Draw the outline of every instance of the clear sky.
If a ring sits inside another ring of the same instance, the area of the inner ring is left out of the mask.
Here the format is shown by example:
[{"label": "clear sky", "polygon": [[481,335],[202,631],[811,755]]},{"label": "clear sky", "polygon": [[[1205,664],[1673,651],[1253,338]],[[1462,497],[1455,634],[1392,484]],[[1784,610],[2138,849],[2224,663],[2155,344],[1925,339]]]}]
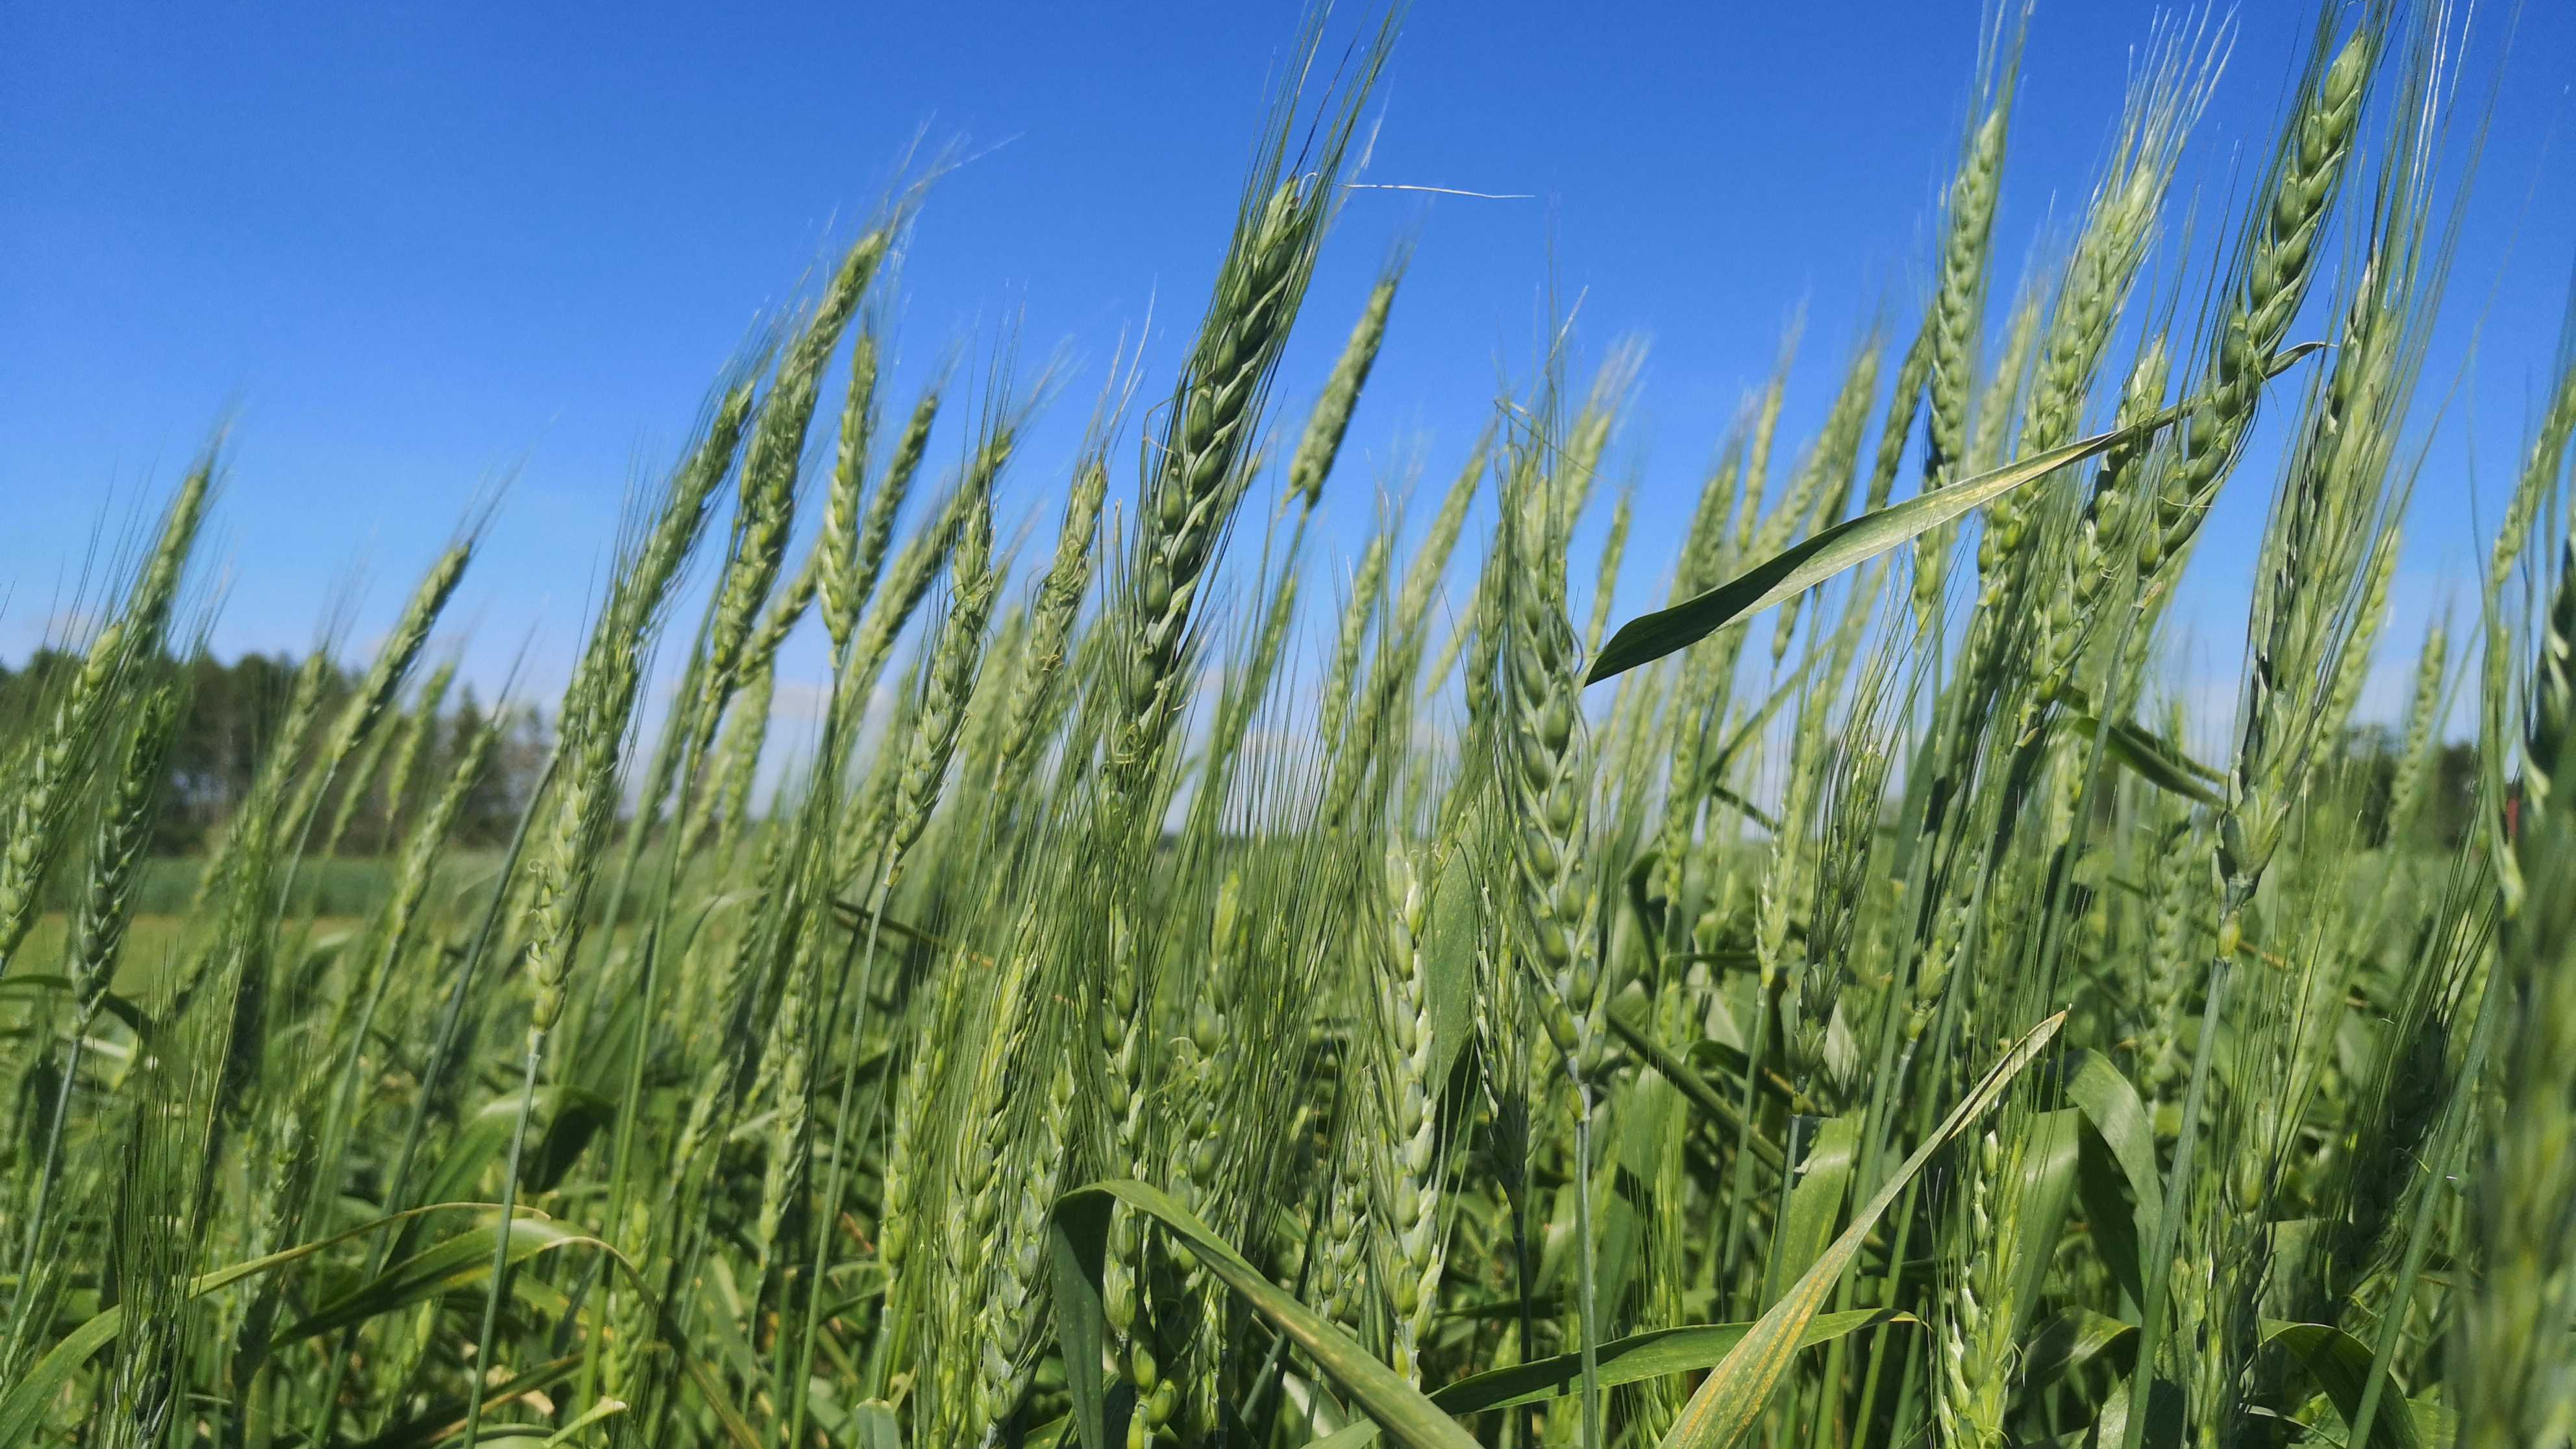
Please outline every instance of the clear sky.
[{"label": "clear sky", "polygon": [[[971,158],[934,186],[900,271],[901,392],[954,348],[980,362],[1014,326],[1024,361],[1064,352],[1074,368],[1007,488],[1006,507],[1048,512],[1114,344],[1147,320],[1150,394],[1202,305],[1271,78],[1297,25],[1296,0],[1066,5],[960,0],[896,5],[4,3],[0,2],[0,659],[23,656],[73,593],[84,553],[172,481],[221,418],[234,425],[214,551],[226,578],[217,652],[302,647],[338,600],[362,650],[482,489],[514,479],[458,609],[487,688],[525,638],[549,677],[568,659],[631,481],[665,462],[728,353],[852,228],[918,142]],[[1804,317],[1791,427],[1812,423],[1854,338],[1892,303],[1911,319],[1971,87],[1980,21],[1967,0],[1810,0],[1784,5],[1415,0],[1380,98],[1369,181],[1531,195],[1526,201],[1358,192],[1331,242],[1277,398],[1294,424],[1395,236],[1418,230],[1419,252],[1328,506],[1334,546],[1355,549],[1379,477],[1416,447],[1436,478],[1454,466],[1504,378],[1526,375],[1552,277],[1593,353],[1631,334],[1652,347],[1621,458],[1640,510],[1632,599],[1645,602],[1720,433]],[[2491,517],[2556,338],[2576,245],[2576,166],[2569,162],[2576,5],[2542,0],[2477,15],[2464,91],[2493,121],[2425,400],[2446,403],[2420,487],[2395,632],[2408,645],[2446,580],[2471,571],[2473,480]],[[2081,200],[2156,7],[2131,0],[2044,0],[2035,14],[1997,241],[2016,264]],[[2264,0],[2240,11],[2234,52],[2185,170],[2208,230],[2254,169],[2310,30],[2308,5]],[[2267,477],[2241,477],[2204,559],[2223,661]]]}]

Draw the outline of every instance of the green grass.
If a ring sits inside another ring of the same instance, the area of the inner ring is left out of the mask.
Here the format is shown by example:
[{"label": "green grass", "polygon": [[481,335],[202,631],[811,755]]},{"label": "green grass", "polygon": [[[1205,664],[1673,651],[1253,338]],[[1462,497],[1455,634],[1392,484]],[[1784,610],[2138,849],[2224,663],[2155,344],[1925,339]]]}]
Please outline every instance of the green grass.
[{"label": "green grass", "polygon": [[[892,195],[810,296],[717,380],[685,446],[637,500],[536,770],[448,712],[430,641],[480,538],[470,520],[375,657],[309,660],[206,859],[146,859],[186,698],[172,619],[220,456],[202,459],[78,646],[0,736],[0,1015],[14,1115],[0,1142],[0,1445],[361,1449],[458,1445],[1005,1446],[1867,1446],[2563,1446],[2576,1416],[2576,842],[2561,782],[2576,614],[2568,493],[2576,362],[2551,377],[2493,543],[2480,618],[2420,637],[2389,617],[2389,571],[2410,507],[2420,356],[2447,280],[2434,209],[2443,20],[2394,5],[2327,16],[2241,217],[2166,192],[2210,72],[2172,35],[2144,58],[2092,195],[2036,247],[1992,233],[2019,128],[2104,120],[2019,112],[2012,43],[1980,69],[1923,294],[1851,344],[1831,398],[1791,407],[1785,373],[1722,439],[1702,498],[1671,513],[1598,484],[1628,466],[1632,348],[1579,375],[1571,329],[1527,360],[1483,438],[1439,440],[1442,490],[1388,505],[1349,561],[1310,545],[1321,510],[1379,506],[1340,451],[1383,335],[1405,326],[1408,253],[1389,263],[1353,326],[1304,298],[1388,36],[1273,102],[1213,291],[1168,391],[1106,387],[1069,471],[1047,477],[1014,446],[1065,380],[992,370],[898,399],[878,389],[893,249],[935,187]],[[2219,490],[2266,493],[2234,718],[2193,719],[2167,660],[2169,606]],[[817,722],[772,729],[781,647],[809,628],[830,663]],[[454,848],[485,769],[533,781],[508,850]],[[2416,661],[2407,718],[2364,731],[2354,708],[2372,660]],[[1591,569],[1659,573],[1666,608],[1618,621],[1582,585]],[[321,851],[348,801],[393,820],[381,858]],[[1296,326],[1348,337],[1329,373],[1280,374]],[[656,656],[681,668],[668,718],[637,720]],[[702,616],[673,615],[691,572],[713,582]]]},{"label": "green grass", "polygon": [[[297,873],[296,900],[304,908],[335,916],[361,915],[383,899],[394,882],[400,863],[393,858],[337,858],[302,861]],[[131,910],[138,916],[177,916],[187,914],[206,866],[202,859],[154,856],[141,860],[132,889]],[[444,887],[487,875],[499,865],[498,852],[458,852],[449,855],[441,866],[440,883]],[[59,882],[46,903],[49,913],[67,913],[76,903],[76,882]]]},{"label": "green grass", "polygon": [[[169,912],[137,913],[130,926],[114,989],[131,997],[157,983],[163,964],[182,946],[185,918]],[[28,963],[28,970],[51,970],[50,964],[63,960],[71,917],[56,912],[38,918],[17,958]],[[332,928],[344,928],[351,923],[347,917],[330,922]]]}]

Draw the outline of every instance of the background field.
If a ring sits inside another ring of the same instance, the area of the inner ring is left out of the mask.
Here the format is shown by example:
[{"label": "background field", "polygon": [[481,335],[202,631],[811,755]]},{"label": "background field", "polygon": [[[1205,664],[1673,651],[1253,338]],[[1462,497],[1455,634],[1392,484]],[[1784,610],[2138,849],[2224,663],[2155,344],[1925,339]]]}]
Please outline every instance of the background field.
[{"label": "background field", "polygon": [[[511,500],[475,495],[380,638],[330,608],[310,650],[217,658],[208,641],[233,600],[210,543],[260,481],[219,435],[135,527],[61,568],[80,596],[0,683],[0,1445],[365,1449],[458,1445],[1077,1446],[2019,1449],[2562,1449],[2576,1423],[2576,838],[2563,769],[2576,693],[2576,320],[2535,382],[2491,510],[2466,507],[2436,346],[2486,278],[2455,247],[2481,109],[2458,14],[2394,2],[2327,7],[2299,37],[2278,124],[2225,191],[2192,187],[2227,30],[2167,27],[2142,38],[2121,97],[2041,111],[2023,13],[1989,17],[1936,205],[1889,213],[1879,245],[1923,277],[1840,330],[1790,328],[1767,379],[1693,443],[1708,463],[1675,499],[1637,485],[1647,355],[1555,290],[1470,431],[1376,452],[1361,420],[1441,254],[1428,231],[1381,249],[1346,308],[1316,289],[1405,51],[1395,17],[1311,17],[1273,85],[1200,309],[1091,377],[1007,327],[961,340],[935,372],[896,364],[905,282],[957,172],[920,153],[729,361],[626,503],[573,648],[479,675],[458,604]],[[2027,137],[2098,132],[2091,180],[2030,233],[2001,220]],[[2401,588],[2405,537],[2429,517],[2472,556],[2447,614]]]}]

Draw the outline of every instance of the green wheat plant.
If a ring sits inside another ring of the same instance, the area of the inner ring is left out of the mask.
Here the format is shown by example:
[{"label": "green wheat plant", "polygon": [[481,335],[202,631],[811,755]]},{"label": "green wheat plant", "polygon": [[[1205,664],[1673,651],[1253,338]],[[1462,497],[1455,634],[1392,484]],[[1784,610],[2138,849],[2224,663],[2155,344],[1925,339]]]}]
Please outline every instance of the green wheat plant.
[{"label": "green wheat plant", "polygon": [[[2429,355],[2449,318],[2467,173],[2466,18],[2425,0],[2325,4],[2241,189],[2188,194],[2233,28],[2158,26],[2105,114],[2046,114],[2023,5],[1988,15],[1935,206],[1884,218],[1900,285],[1825,355],[1794,326],[1731,414],[1677,420],[1707,463],[1684,497],[1651,486],[1647,350],[1558,313],[1465,432],[1395,431],[1378,409],[1442,242],[1416,227],[1344,296],[1330,266],[1400,54],[1398,16],[1307,20],[1252,141],[1209,291],[1157,377],[1123,336],[1071,447],[1049,441],[1072,363],[1023,368],[1011,328],[906,361],[896,330],[940,177],[893,192],[722,365],[664,469],[636,485],[564,671],[515,667],[496,696],[466,631],[502,508],[472,512],[362,659],[337,616],[236,715],[206,642],[223,566],[199,541],[251,477],[208,449],[0,703],[0,1446],[264,1449],[1362,1449],[1915,1449],[2564,1449],[2576,1427],[2576,844],[2565,786],[2576,636],[2576,343],[2553,359],[2476,578],[2420,616],[2403,540],[2466,486]],[[2016,235],[2039,127],[2106,138],[2061,217]],[[2262,510],[2247,559],[2200,547],[2219,507]],[[2212,652],[2238,683],[2230,709],[2193,684]]]}]

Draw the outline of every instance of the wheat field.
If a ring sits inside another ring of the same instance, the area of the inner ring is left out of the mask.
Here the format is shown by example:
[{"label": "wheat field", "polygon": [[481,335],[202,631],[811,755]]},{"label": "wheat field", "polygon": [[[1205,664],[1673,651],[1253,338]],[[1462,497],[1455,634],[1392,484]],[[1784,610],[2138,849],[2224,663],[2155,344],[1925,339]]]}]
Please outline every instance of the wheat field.
[{"label": "wheat field", "polygon": [[[2280,127],[2221,217],[2184,225],[2176,177],[2217,68],[2207,32],[2153,36],[2113,117],[2023,117],[2006,15],[1933,217],[1921,294],[1852,346],[1811,436],[1784,435],[1786,373],[1708,431],[1715,461],[1686,517],[1613,488],[1637,359],[1555,329],[1471,437],[1443,440],[1419,484],[1357,475],[1343,444],[1413,258],[1393,255],[1355,320],[1304,307],[1396,28],[1273,97],[1221,266],[1174,376],[1103,385],[1073,467],[1034,477],[1019,444],[1063,386],[1001,366],[901,396],[883,377],[885,294],[936,179],[890,193],[796,307],[722,372],[680,451],[633,500],[568,678],[514,678],[509,707],[460,713],[443,619],[487,522],[471,513],[372,658],[319,648],[282,669],[236,793],[178,863],[156,844],[193,797],[173,746],[207,698],[205,522],[236,478],[219,442],[186,471],[81,628],[0,698],[0,1038],[13,1117],[0,1142],[0,1445],[380,1449],[486,1446],[1437,1446],[2563,1449],[2576,1431],[2576,817],[2557,799],[2576,647],[2576,328],[2538,394],[2469,610],[2431,625],[2390,618],[2391,580],[2419,475],[2426,343],[2451,278],[2457,15],[2381,0],[2324,10]],[[2200,718],[2168,667],[2177,590],[2221,491],[2263,496],[2232,717]],[[2109,142],[2061,237],[2012,271],[1993,219],[2019,128],[2110,120]],[[776,727],[782,646],[802,633],[829,661],[811,729]],[[1348,337],[1328,376],[1280,375],[1296,327]],[[1378,506],[1357,556],[1323,559],[1318,519]],[[2413,673],[2398,719],[2361,716],[2373,662]],[[1665,607],[1614,618],[1624,565]]]}]

